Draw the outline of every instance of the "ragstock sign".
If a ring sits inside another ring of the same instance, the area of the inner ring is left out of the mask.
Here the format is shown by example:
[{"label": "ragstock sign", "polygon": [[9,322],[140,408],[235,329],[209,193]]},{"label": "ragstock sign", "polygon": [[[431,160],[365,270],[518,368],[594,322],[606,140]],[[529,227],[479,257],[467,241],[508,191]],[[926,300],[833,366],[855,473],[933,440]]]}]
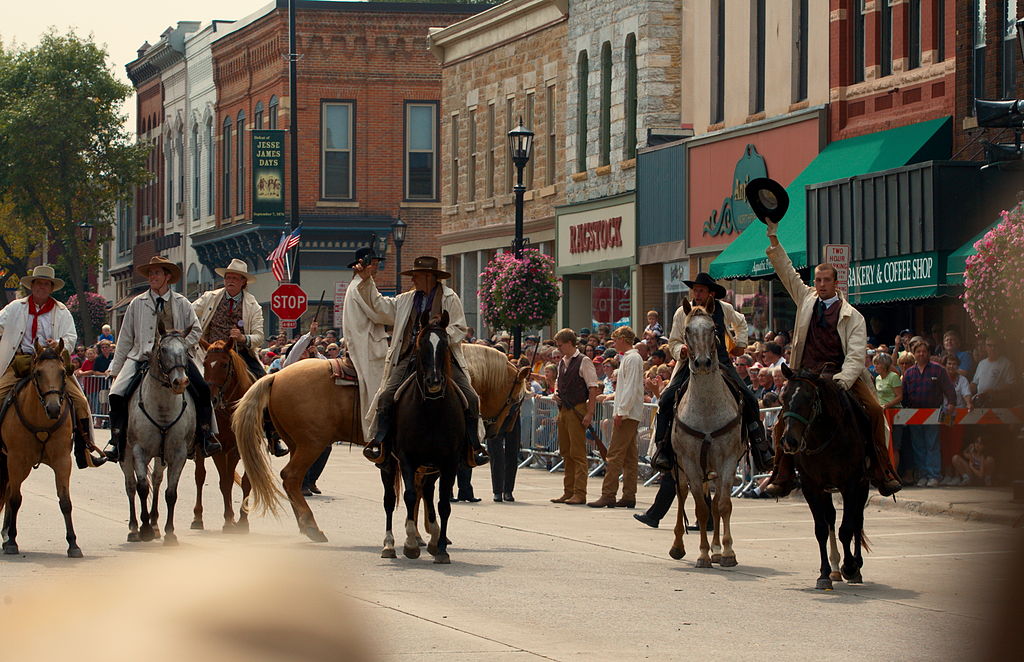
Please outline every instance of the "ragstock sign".
[{"label": "ragstock sign", "polygon": [[622,216],[590,222],[581,223],[570,227],[570,247],[569,252],[572,254],[589,252],[623,246],[621,231]]}]

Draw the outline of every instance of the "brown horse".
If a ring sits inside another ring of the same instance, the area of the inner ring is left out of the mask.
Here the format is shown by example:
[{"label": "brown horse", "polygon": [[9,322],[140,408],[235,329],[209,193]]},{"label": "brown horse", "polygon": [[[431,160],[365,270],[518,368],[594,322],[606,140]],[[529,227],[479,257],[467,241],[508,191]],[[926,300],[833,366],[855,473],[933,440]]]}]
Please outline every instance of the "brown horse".
[{"label": "brown horse", "polygon": [[[249,527],[247,510],[244,506],[244,501],[251,489],[248,479],[243,476],[240,481],[243,494],[243,502],[237,523],[234,518],[232,492],[235,482],[239,480],[236,471],[240,457],[231,425],[231,414],[237,403],[255,381],[245,362],[234,348],[234,339],[215,341],[211,344],[201,341],[202,348],[207,352],[204,361],[204,377],[210,388],[219,430],[218,437],[223,449],[211,457],[219,473],[219,485],[224,504],[224,519],[223,532],[248,532]],[[204,527],[202,497],[204,483],[207,475],[204,458],[197,454],[195,462],[195,479],[197,492],[192,529],[201,531]]]},{"label": "brown horse", "polygon": [[[330,443],[341,440],[364,445],[358,387],[335,385],[328,362],[306,358],[276,373],[259,379],[243,396],[232,417],[232,427],[247,475],[252,485],[251,510],[278,512],[280,498],[286,494],[295,514],[300,531],[316,543],[328,540],[319,527],[301,491],[301,483],[308,469]],[[517,370],[500,351],[477,345],[464,345],[463,350],[470,368],[471,380],[480,398],[480,409],[488,437],[503,429],[510,416],[515,414],[525,393],[524,381],[530,369]],[[262,411],[268,408],[273,423],[290,451],[288,463],[281,472],[284,494],[277,486],[272,476],[262,425]],[[396,495],[397,486],[391,486],[392,494]]]},{"label": "brown horse", "polygon": [[68,557],[82,558],[72,520],[72,505],[69,488],[71,469],[72,437],[72,405],[65,392],[65,366],[62,357],[64,346],[61,340],[56,350],[36,345],[30,375],[17,384],[12,408],[0,427],[0,434],[7,453],[0,453],[0,511],[6,508],[3,525],[3,554],[18,555],[17,532],[17,516],[22,503],[21,486],[33,468],[46,463],[54,472],[59,505],[65,521]]}]

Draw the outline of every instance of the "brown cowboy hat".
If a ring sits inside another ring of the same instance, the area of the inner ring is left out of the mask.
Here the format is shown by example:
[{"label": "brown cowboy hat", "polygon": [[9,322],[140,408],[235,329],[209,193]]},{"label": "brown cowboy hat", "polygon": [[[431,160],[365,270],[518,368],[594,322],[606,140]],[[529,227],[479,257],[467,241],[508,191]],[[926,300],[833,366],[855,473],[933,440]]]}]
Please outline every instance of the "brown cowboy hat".
[{"label": "brown cowboy hat", "polygon": [[233,273],[242,276],[248,283],[252,283],[256,281],[256,276],[248,271],[247,264],[242,260],[234,257],[226,268],[216,268],[214,272],[223,277],[229,273]]},{"label": "brown cowboy hat", "polygon": [[181,269],[178,265],[164,257],[159,255],[151,258],[150,262],[136,268],[136,272],[144,277],[148,278],[150,271],[158,267],[167,270],[171,275],[169,283],[174,284],[180,280],[182,273]]},{"label": "brown cowboy hat", "polygon": [[23,277],[20,282],[21,286],[27,290],[31,289],[32,284],[36,280],[45,280],[53,283],[53,291],[61,290],[65,283],[62,279],[55,277],[54,269],[50,266],[46,265],[41,265],[35,267],[30,275]]},{"label": "brown cowboy hat", "polygon": [[439,279],[446,279],[451,277],[451,273],[439,269],[439,261],[436,257],[430,256],[421,256],[416,258],[412,269],[401,272],[402,275],[411,275],[417,272],[422,272],[433,273]]}]

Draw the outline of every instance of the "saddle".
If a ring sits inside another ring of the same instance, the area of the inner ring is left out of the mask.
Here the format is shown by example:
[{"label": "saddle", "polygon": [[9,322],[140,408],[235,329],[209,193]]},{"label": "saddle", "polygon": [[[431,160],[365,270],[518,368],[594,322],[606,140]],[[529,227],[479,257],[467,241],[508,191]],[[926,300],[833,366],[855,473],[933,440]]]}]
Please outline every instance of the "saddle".
[{"label": "saddle", "polygon": [[354,386],[359,384],[358,375],[354,366],[349,358],[346,356],[341,358],[333,358],[327,360],[332,377],[336,385],[341,386]]}]

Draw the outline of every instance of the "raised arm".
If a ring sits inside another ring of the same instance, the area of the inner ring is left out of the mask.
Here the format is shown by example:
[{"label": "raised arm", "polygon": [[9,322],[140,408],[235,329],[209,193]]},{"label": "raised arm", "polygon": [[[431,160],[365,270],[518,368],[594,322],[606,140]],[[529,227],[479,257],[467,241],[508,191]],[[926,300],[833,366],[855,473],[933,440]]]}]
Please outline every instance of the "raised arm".
[{"label": "raised arm", "polygon": [[792,265],[791,260],[779,241],[777,237],[778,224],[768,221],[768,235],[770,243],[766,253],[782,283],[793,300],[798,303],[802,300],[808,290],[813,289],[806,285]]},{"label": "raised arm", "polygon": [[397,297],[387,297],[381,294],[372,278],[363,278],[356,288],[358,294],[370,309],[374,311],[379,320],[384,320],[383,322],[377,321],[387,325],[394,325],[397,306]]}]

